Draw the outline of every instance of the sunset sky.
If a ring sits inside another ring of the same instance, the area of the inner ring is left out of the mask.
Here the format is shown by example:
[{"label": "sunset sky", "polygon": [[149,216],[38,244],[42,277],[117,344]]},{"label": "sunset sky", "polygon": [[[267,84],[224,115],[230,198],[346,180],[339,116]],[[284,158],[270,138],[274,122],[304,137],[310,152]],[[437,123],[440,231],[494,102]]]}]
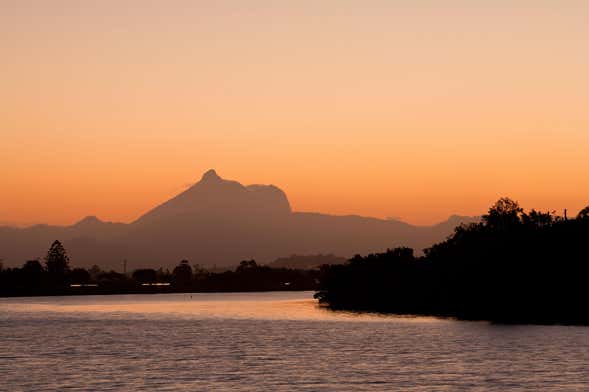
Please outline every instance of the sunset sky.
[{"label": "sunset sky", "polygon": [[70,224],[89,214],[107,220],[128,222],[194,183],[210,167],[223,177],[249,183],[272,183],[286,191],[294,210],[400,218],[414,224],[432,224],[453,214],[480,215],[500,196],[511,196],[527,208],[569,210],[571,215],[589,203],[589,2],[585,0],[471,1],[369,0],[229,1],[63,0],[1,0],[0,5],[0,180],[0,224]]}]

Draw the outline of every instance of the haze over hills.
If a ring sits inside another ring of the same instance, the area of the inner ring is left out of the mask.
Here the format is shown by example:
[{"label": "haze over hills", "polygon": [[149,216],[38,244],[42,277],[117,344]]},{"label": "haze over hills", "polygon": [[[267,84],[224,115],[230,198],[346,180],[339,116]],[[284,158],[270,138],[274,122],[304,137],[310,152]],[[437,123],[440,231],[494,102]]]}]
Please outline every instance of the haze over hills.
[{"label": "haze over hills", "polygon": [[266,263],[287,255],[333,254],[344,257],[373,252],[400,245],[409,246],[419,250],[443,239],[451,233],[456,225],[478,220],[478,218],[453,216],[448,220],[432,226],[415,226],[399,221],[356,216],[339,216],[292,211],[287,197],[283,191],[272,185],[254,185],[244,186],[238,182],[221,179],[213,169],[203,175],[201,180],[182,193],[156,207],[130,224],[103,222],[92,215],[71,226],[36,225],[26,228],[0,227],[0,257],[7,266],[21,265],[25,260],[43,257],[52,241],[59,239],[70,253],[72,265],[87,267],[96,264],[104,268],[121,270],[123,260],[127,260],[129,269],[145,267],[170,268],[183,259],[206,266],[234,266],[242,259],[255,259],[259,262]]}]

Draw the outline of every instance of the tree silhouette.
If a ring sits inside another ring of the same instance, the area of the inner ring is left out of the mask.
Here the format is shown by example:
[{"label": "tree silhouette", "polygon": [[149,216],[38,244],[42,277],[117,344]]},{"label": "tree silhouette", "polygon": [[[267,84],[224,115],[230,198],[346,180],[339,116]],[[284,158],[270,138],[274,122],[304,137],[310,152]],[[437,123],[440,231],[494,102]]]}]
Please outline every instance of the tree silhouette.
[{"label": "tree silhouette", "polygon": [[540,228],[547,227],[553,224],[556,218],[549,212],[543,212],[532,209],[529,213],[522,214],[521,219],[523,224],[529,227]]},{"label": "tree silhouette", "polygon": [[140,283],[152,283],[156,281],[157,279],[157,274],[155,270],[153,269],[138,269],[134,271],[132,275],[133,279]]},{"label": "tree silhouette", "polygon": [[54,275],[65,275],[69,270],[69,258],[64,247],[59,240],[54,241],[49,250],[45,259],[46,271]]},{"label": "tree silhouette", "polygon": [[88,271],[91,277],[91,279],[96,279],[99,274],[103,272],[99,266],[97,265],[93,265]]},{"label": "tree silhouette", "polygon": [[488,214],[482,216],[483,221],[491,228],[504,230],[514,226],[520,223],[520,219],[523,213],[523,209],[519,206],[518,202],[509,198],[503,197],[498,200],[489,210]]},{"label": "tree silhouette", "polygon": [[23,273],[31,275],[39,275],[46,271],[45,270],[39,261],[39,260],[36,259],[32,260],[26,261],[22,268]]},{"label": "tree silhouette", "polygon": [[448,316],[466,319],[482,319],[504,322],[589,324],[588,297],[586,278],[589,274],[589,250],[586,245],[589,228],[589,208],[583,210],[575,220],[568,220],[553,213],[533,210],[525,213],[516,201],[503,197],[491,207],[481,222],[457,227],[454,234],[444,241],[424,250],[424,256],[414,257],[410,249],[399,248],[380,253],[354,257],[346,264],[323,267],[316,298],[334,309],[362,310],[408,314],[422,314]]},{"label": "tree silhouette", "polygon": [[236,269],[236,272],[245,272],[254,270],[259,267],[258,266],[255,260],[251,259],[253,260],[245,260],[241,261],[239,265]]},{"label": "tree silhouette", "polygon": [[179,265],[174,268],[173,273],[173,281],[174,285],[184,287],[189,286],[192,280],[192,269],[188,261],[189,260],[182,260]]},{"label": "tree silhouette", "polygon": [[587,206],[584,208],[578,213],[577,218],[577,219],[582,220],[589,220],[589,206]]},{"label": "tree silhouette", "polygon": [[209,272],[204,268],[198,264],[194,264],[193,267],[193,274],[194,278],[196,281],[200,281],[206,279],[209,274]]}]

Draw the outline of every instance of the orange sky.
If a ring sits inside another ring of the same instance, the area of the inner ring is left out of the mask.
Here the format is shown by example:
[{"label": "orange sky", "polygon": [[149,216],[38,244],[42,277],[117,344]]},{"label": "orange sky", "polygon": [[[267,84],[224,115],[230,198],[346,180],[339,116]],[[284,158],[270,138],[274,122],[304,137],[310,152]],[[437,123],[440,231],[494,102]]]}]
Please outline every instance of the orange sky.
[{"label": "orange sky", "polygon": [[91,213],[105,220],[130,221],[200,178],[203,171],[215,167],[221,176],[245,183],[273,183],[286,191],[295,210],[399,218],[417,224],[434,223],[452,214],[479,215],[498,197],[506,195],[519,200],[524,207],[576,211],[589,203],[589,3],[585,1],[447,1],[339,0],[283,2],[275,1],[104,0],[100,2],[3,0],[0,15],[0,158],[0,223],[39,223],[70,224]]}]

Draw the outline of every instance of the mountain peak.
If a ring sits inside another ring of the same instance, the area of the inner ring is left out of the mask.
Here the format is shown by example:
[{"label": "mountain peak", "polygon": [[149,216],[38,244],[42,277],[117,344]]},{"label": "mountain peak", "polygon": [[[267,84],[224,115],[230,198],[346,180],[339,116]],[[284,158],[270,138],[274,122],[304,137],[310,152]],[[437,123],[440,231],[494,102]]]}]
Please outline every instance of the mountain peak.
[{"label": "mountain peak", "polygon": [[202,182],[218,181],[222,179],[221,178],[214,169],[211,169],[206,172],[203,175],[201,179]]},{"label": "mountain peak", "polygon": [[102,221],[95,216],[87,216],[73,225],[77,227],[94,225],[103,223]]}]

